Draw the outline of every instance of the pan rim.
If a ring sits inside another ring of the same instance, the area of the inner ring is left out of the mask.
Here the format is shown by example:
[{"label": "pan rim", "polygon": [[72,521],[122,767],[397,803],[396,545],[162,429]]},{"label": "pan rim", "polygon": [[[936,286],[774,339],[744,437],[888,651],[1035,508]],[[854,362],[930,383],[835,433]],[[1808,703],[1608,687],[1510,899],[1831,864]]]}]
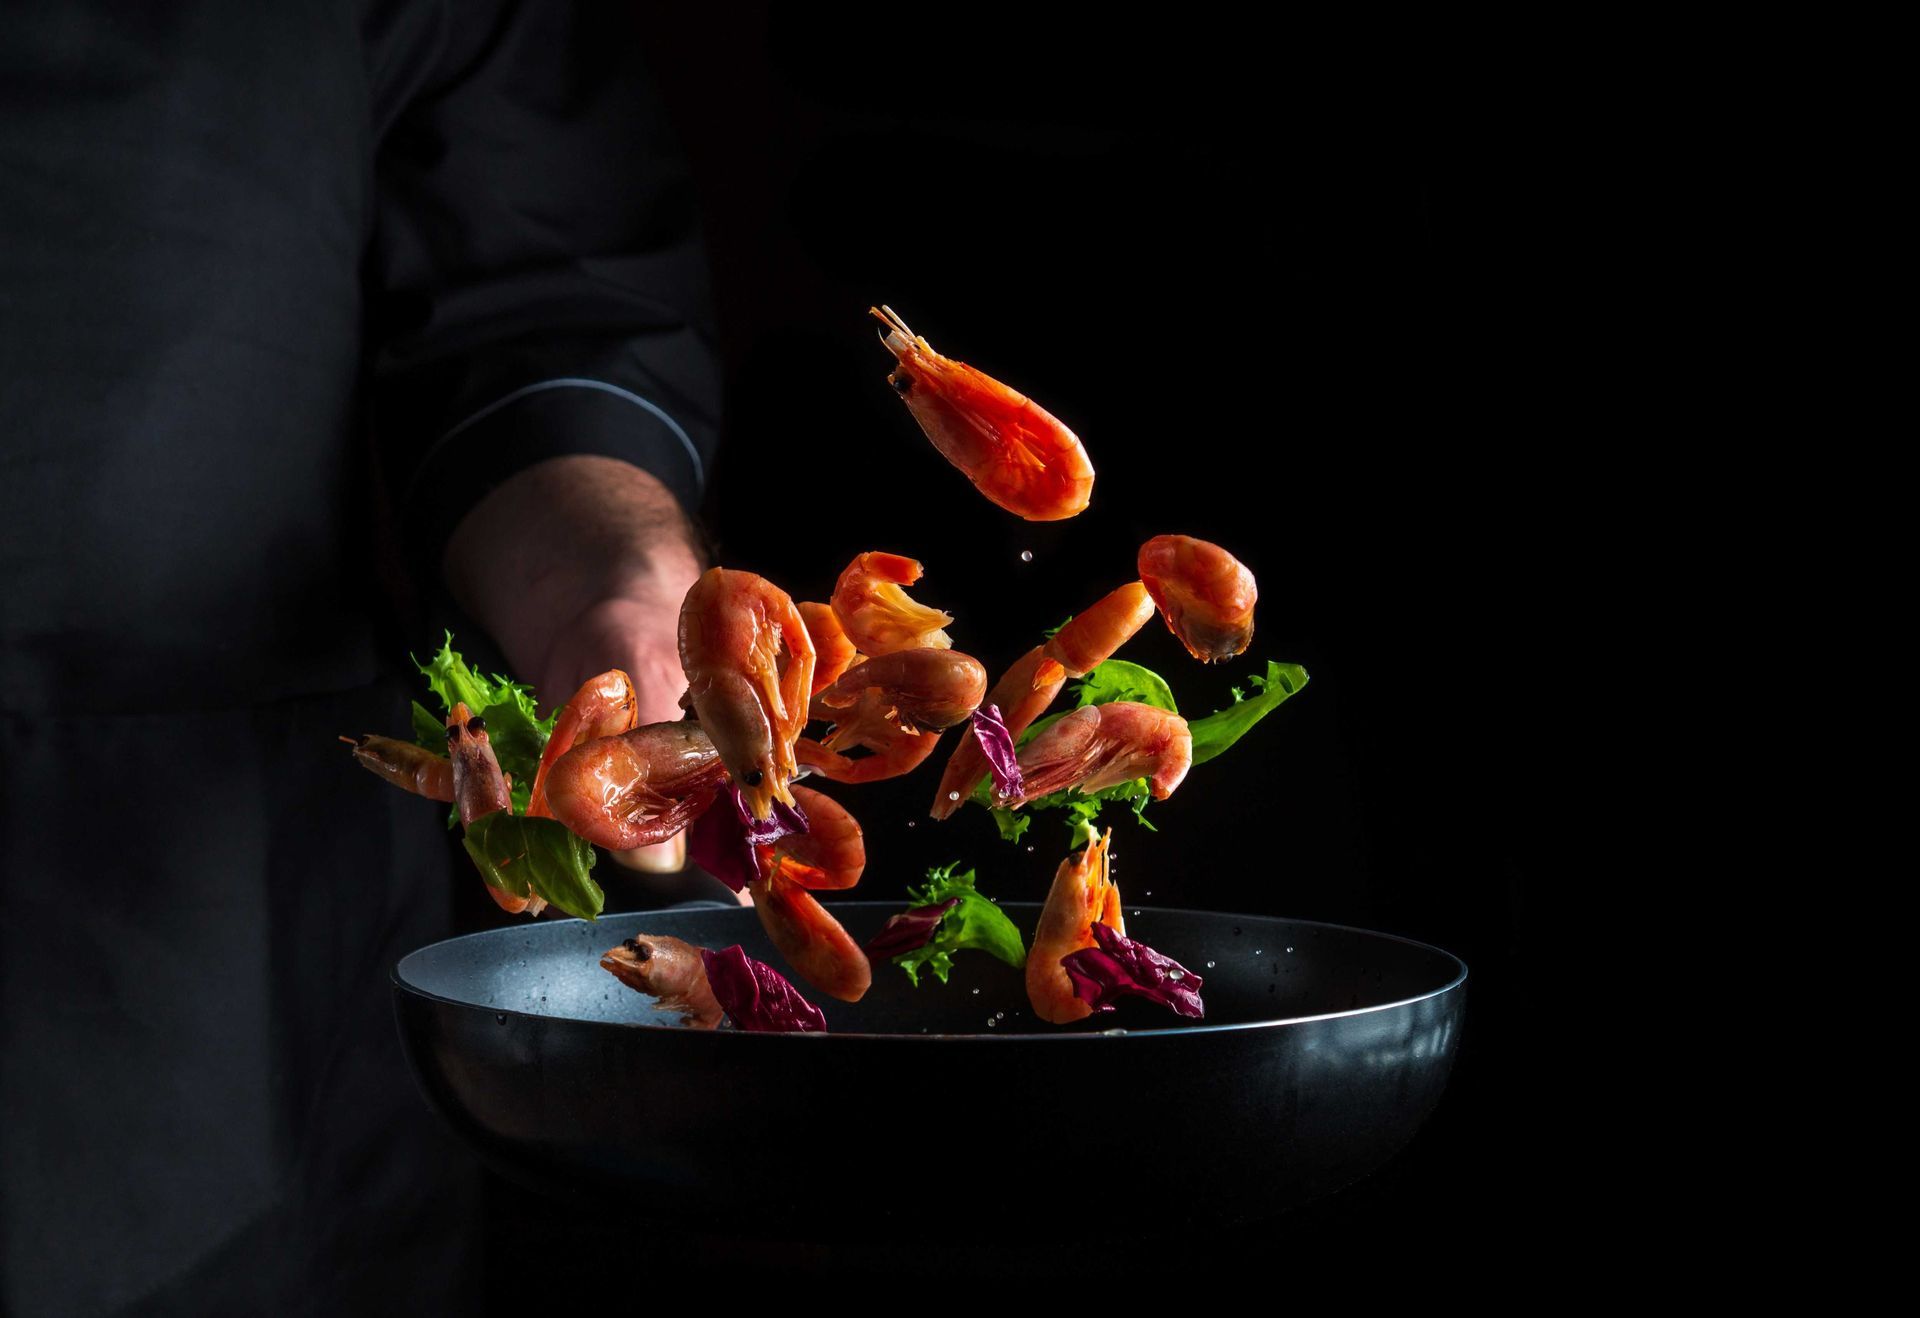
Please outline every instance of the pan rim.
[{"label": "pan rim", "polygon": [[[1463,958],[1420,940],[1355,926],[1277,916],[1146,906],[1133,909],[1141,914],[1155,913],[1253,921],[1275,921],[1366,936],[1411,945],[1449,960],[1455,968],[1452,977],[1441,987],[1394,1001],[1322,1013],[1265,1020],[1065,1033],[901,1033],[866,1031],[786,1031],[704,1030],[640,1021],[611,1021],[551,1015],[450,998],[406,981],[400,972],[404,963],[415,955],[452,944],[499,935],[515,926],[476,931],[432,942],[398,957],[388,971],[394,989],[428,1001],[474,1012],[597,1029],[661,1032],[673,1035],[801,1040],[850,1040],[1009,1045],[1043,1042],[1161,1038],[1267,1030],[1349,1018],[1399,1009],[1451,993],[1465,986],[1471,973]],[[897,901],[834,902],[834,907],[896,909]],[[611,918],[657,915],[666,911],[621,912]],[[567,922],[590,923],[574,916],[547,923],[549,927]],[[1004,905],[1041,907],[1039,902],[1012,902]]]}]

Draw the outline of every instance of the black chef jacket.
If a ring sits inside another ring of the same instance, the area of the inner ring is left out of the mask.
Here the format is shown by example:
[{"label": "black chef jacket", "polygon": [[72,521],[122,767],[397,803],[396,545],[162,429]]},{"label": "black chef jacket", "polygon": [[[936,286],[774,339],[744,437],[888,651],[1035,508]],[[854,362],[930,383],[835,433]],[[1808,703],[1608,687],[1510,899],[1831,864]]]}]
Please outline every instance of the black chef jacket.
[{"label": "black chef jacket", "polygon": [[438,1312],[461,1306],[473,1201],[458,1157],[413,1090],[398,1052],[385,975],[396,956],[445,932],[445,815],[354,767],[334,736],[407,728],[401,645],[376,582],[384,525],[432,561],[451,524],[490,486],[528,462],[567,452],[617,455],[650,470],[693,507],[714,442],[718,389],[690,191],[640,69],[630,5],[558,3],[66,3],[10,6],[0,44],[0,1063],[0,1312]]}]

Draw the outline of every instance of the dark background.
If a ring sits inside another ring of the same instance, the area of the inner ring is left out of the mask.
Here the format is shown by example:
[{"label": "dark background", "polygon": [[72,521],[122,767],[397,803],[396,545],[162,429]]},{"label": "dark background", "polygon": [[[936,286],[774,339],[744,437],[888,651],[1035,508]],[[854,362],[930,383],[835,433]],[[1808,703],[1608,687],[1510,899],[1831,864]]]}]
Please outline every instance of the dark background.
[{"label": "dark background", "polygon": [[[1222,670],[1194,665],[1156,619],[1122,654],[1166,675],[1185,711],[1205,713],[1268,658],[1302,662],[1312,685],[1149,815],[1158,833],[1116,822],[1119,879],[1128,904],[1191,906],[1347,923],[1432,942],[1472,968],[1467,1024],[1448,1095],[1422,1136],[1385,1170],[1334,1199],[1233,1239],[1185,1242],[1168,1257],[1248,1275],[1518,1257],[1552,1239],[1567,1205],[1532,1170],[1553,1162],[1531,1077],[1538,893],[1564,872],[1569,846],[1554,820],[1575,539],[1564,496],[1583,487],[1582,402],[1560,395],[1565,360],[1579,351],[1584,229],[1555,186],[1559,131],[1507,70],[1195,14],[1135,26],[1082,11],[1004,16],[848,5],[765,14],[752,7],[663,9],[648,58],[688,155],[707,231],[728,372],[728,442],[703,515],[721,563],[766,574],[797,598],[823,600],[854,553],[884,548],[924,562],[916,597],[954,613],[953,642],[997,673],[1064,617],[1134,576],[1134,550],[1156,532],[1193,534],[1228,546],[1257,574],[1261,595],[1252,650]],[[987,503],[933,450],[883,381],[890,365],[866,308],[886,301],[936,347],[1030,394],[1080,434],[1098,473],[1089,511],[1063,524],[1029,525]],[[971,809],[940,827],[925,818],[939,770],[928,766],[905,780],[838,794],[865,822],[870,861],[857,898],[894,897],[930,864],[965,857],[995,895],[1038,900],[1065,846],[1064,829],[1044,817],[1018,848]],[[742,1276],[916,1269],[919,1263],[809,1245],[740,1247],[692,1233],[653,1247]],[[978,1262],[983,1274],[1031,1277],[1059,1269],[1015,1252]],[[517,1273],[503,1263],[490,1282],[512,1304]],[[1132,1252],[1103,1264],[1110,1274],[1148,1266]]]}]

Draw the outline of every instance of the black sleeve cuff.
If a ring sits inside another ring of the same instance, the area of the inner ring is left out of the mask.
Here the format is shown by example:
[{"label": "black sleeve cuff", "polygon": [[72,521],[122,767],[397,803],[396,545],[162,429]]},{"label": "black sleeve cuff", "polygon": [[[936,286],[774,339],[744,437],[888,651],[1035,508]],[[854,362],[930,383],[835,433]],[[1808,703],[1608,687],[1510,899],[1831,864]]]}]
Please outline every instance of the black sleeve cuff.
[{"label": "black sleeve cuff", "polygon": [[550,458],[584,453],[624,460],[660,479],[690,514],[698,509],[705,481],[704,460],[694,434],[664,406],[622,386],[580,377],[563,377],[524,385],[485,405],[442,435],[424,454],[402,494],[402,506],[413,541],[424,551],[444,545],[461,518],[487,493],[519,471]]}]

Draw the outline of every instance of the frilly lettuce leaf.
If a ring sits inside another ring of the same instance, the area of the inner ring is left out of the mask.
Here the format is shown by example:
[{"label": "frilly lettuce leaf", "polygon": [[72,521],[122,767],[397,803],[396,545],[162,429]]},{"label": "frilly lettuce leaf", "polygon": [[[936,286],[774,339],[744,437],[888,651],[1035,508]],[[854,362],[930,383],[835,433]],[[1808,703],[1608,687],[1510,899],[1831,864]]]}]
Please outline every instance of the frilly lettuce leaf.
[{"label": "frilly lettuce leaf", "polygon": [[466,828],[462,843],[489,885],[516,897],[538,896],[565,913],[594,921],[605,905],[603,891],[588,875],[598,858],[592,846],[554,819],[517,816],[501,811],[480,817]]},{"label": "frilly lettuce leaf", "polygon": [[486,719],[489,740],[502,771],[509,776],[513,810],[517,815],[525,812],[540,759],[558,714],[558,707],[543,720],[536,716],[533,688],[497,673],[490,679],[469,666],[452,647],[449,631],[439,652],[426,664],[413,660],[443,707],[439,719],[418,702],[413,705],[413,728],[417,743],[444,755],[446,749],[445,718],[456,703],[465,703],[473,713]]},{"label": "frilly lettuce leaf", "polygon": [[893,958],[917,988],[921,968],[931,969],[943,984],[948,981],[954,953],[970,948],[983,950],[1017,969],[1025,965],[1026,948],[1017,929],[999,907],[976,891],[974,868],[957,874],[958,862],[929,870],[927,884],[907,889],[910,907],[935,905],[956,898],[958,904],[948,911],[930,940],[922,946]]}]

